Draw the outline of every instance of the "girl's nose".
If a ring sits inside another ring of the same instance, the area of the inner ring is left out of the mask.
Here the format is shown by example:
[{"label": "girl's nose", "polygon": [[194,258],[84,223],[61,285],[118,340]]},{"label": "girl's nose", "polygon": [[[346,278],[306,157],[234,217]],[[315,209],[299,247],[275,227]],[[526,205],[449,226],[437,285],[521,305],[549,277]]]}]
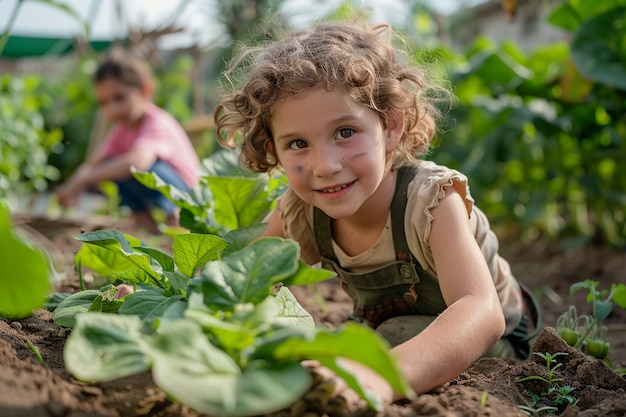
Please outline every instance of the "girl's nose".
[{"label": "girl's nose", "polygon": [[337,149],[330,147],[321,147],[316,150],[314,160],[314,174],[319,177],[329,177],[335,174],[341,170],[342,166],[340,153],[337,152]]}]

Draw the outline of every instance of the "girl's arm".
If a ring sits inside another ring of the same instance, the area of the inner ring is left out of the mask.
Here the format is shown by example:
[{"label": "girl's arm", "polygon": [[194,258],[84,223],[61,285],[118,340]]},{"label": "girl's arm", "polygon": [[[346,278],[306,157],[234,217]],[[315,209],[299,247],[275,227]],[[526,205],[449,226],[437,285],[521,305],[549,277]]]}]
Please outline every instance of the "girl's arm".
[{"label": "girl's arm", "polygon": [[396,355],[409,383],[417,393],[423,393],[454,378],[466,369],[502,336],[505,328],[505,322],[500,302],[488,266],[471,230],[466,208],[462,198],[452,187],[447,187],[445,196],[437,207],[430,211],[433,217],[431,235],[429,241],[434,260],[440,287],[448,308],[443,312],[422,332],[408,341],[393,348],[392,352]]},{"label": "girl's arm", "polygon": [[70,206],[74,204],[76,199],[85,189],[94,184],[104,181],[112,181],[119,180],[130,177],[130,167],[133,166],[140,170],[148,170],[157,159],[156,153],[146,148],[138,147],[124,154],[105,160],[100,153],[84,163],[77,170],[57,191],[60,204]]},{"label": "girl's arm", "polygon": [[[484,257],[473,235],[464,203],[458,192],[448,186],[445,196],[437,207],[430,211],[433,217],[430,244],[442,293],[448,307],[422,332],[391,350],[411,387],[418,394],[426,392],[453,379],[465,370],[502,336],[505,328],[505,322],[500,302]],[[353,371],[362,384],[378,393],[384,402],[390,403],[401,398],[381,377],[361,364],[344,359],[344,363]]]}]

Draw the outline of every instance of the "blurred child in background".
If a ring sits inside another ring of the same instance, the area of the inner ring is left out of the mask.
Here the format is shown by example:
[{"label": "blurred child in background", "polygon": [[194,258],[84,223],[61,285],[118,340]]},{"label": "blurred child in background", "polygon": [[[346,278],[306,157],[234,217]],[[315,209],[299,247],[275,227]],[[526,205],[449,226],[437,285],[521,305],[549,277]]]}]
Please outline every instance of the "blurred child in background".
[{"label": "blurred child in background", "polygon": [[105,117],[115,125],[107,138],[57,191],[60,204],[68,207],[75,206],[79,195],[91,186],[103,181],[114,181],[117,185],[122,205],[130,207],[136,225],[154,233],[159,233],[158,226],[151,213],[152,208],[160,208],[165,212],[167,225],[178,225],[178,210],[174,203],[159,192],[145,187],[132,176],[131,168],[155,173],[164,181],[186,192],[198,183],[199,160],[187,135],[181,126],[170,114],[151,102],[154,86],[147,63],[124,50],[116,48],[111,50],[99,65],[94,76],[94,86],[99,105]]}]

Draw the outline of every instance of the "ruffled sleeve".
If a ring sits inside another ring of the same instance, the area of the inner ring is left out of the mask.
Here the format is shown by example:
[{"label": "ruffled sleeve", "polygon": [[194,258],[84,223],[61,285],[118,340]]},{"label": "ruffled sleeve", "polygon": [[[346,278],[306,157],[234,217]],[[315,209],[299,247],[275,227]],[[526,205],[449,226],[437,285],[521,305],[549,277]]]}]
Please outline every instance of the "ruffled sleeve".
[{"label": "ruffled sleeve", "polygon": [[421,264],[427,271],[436,276],[434,264],[430,248],[429,240],[432,228],[433,217],[430,211],[438,206],[441,200],[446,194],[446,187],[453,187],[464,200],[469,218],[474,208],[474,201],[470,194],[466,176],[455,170],[427,161],[418,161],[418,168],[415,178],[409,185],[407,192],[408,196],[405,221],[405,230],[407,230],[407,242]]}]

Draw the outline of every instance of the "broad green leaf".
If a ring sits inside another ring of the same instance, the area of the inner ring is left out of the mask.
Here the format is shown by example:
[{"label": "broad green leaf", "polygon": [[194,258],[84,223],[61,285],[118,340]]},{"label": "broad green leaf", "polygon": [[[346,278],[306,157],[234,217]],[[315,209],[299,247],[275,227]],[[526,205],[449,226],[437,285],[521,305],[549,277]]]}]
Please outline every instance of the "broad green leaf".
[{"label": "broad green leaf", "polygon": [[88,268],[92,270],[102,277],[111,277],[116,272],[131,270],[136,269],[136,265],[125,257],[125,256],[95,245],[82,245],[74,258],[75,263]]},{"label": "broad green leaf", "polygon": [[564,42],[543,45],[539,46],[533,50],[526,64],[530,70],[535,74],[531,81],[537,85],[545,88],[545,84],[551,82],[561,76],[565,71],[569,63],[570,55],[569,45]]},{"label": "broad green leaf", "polygon": [[301,261],[299,261],[299,267],[297,272],[293,275],[283,280],[282,283],[286,286],[311,284],[327,280],[336,276],[335,272],[330,270],[317,268],[312,267]]},{"label": "broad green leaf", "polygon": [[134,246],[133,249],[137,251],[145,253],[157,261],[164,271],[173,272],[175,268],[174,265],[174,261],[171,255],[158,248],[149,247],[145,246]]},{"label": "broad green leaf", "polygon": [[197,411],[217,417],[239,417],[266,414],[289,406],[307,390],[310,384],[310,373],[295,362],[287,362],[283,364],[273,364],[271,368],[263,368],[261,364],[247,367],[242,373],[232,359],[221,350],[209,344],[198,325],[189,320],[163,323],[154,339],[154,362],[152,371],[155,383],[170,396]]},{"label": "broad green leaf", "polygon": [[48,299],[44,306],[45,309],[51,312],[53,312],[61,302],[71,295],[71,293],[65,293],[53,292],[48,295]]},{"label": "broad green leaf", "polygon": [[626,47],[624,43],[624,33],[626,29],[626,6],[608,11],[584,22],[575,34],[572,44],[572,56],[575,64],[582,75],[592,80],[610,87],[626,90]]},{"label": "broad green leaf", "polygon": [[69,373],[80,380],[89,382],[94,381],[108,381],[142,372],[150,368],[149,345],[142,340],[140,319],[135,316],[124,316],[112,314],[94,313],[84,313],[77,316],[76,324],[65,345],[64,352],[65,366]]},{"label": "broad green leaf", "polygon": [[[341,328],[334,330],[318,327],[314,339],[292,338],[275,347],[273,354],[275,359],[280,360],[292,359],[296,360],[311,359],[317,360],[343,376],[346,372],[335,359],[342,357],[358,362],[367,366],[387,380],[394,390],[411,398],[414,394],[405,379],[395,359],[388,351],[389,345],[383,338],[370,328],[356,323],[348,323]],[[378,406],[372,397],[368,398],[363,388],[355,384],[356,380],[349,381],[350,378],[344,378],[349,383],[351,388],[369,400],[372,406]],[[367,346],[367,349],[355,349],[355,346]]]},{"label": "broad green leaf", "polygon": [[[152,259],[148,254],[134,250],[131,246],[141,246],[141,244],[132,244],[138,243],[137,239],[127,236],[116,230],[104,231],[100,230],[83,234],[75,238],[89,245],[93,245],[111,252],[116,256],[110,259],[114,264],[108,266],[111,270],[120,271],[139,268],[152,277],[156,286],[162,286],[161,278],[159,274],[160,271],[155,270],[155,264]],[[86,263],[94,259],[81,257],[80,260],[83,266],[92,267]],[[133,268],[128,268],[127,264],[123,262],[125,259],[135,265]]]},{"label": "broad green leaf", "polygon": [[173,272],[164,272],[164,276],[170,284],[172,288],[176,293],[181,293],[183,296],[187,291],[189,282],[189,278],[177,270]]},{"label": "broad green leaf", "polygon": [[257,336],[257,332],[252,332],[241,323],[237,322],[231,320],[227,321],[217,317],[209,312],[188,308],[185,312],[185,317],[194,321],[200,325],[205,333],[215,336],[218,342],[217,344],[225,351],[232,351],[241,349],[253,345]]},{"label": "broad green leaf", "polygon": [[160,192],[177,205],[182,204],[180,205],[190,202],[189,194],[162,180],[157,174],[153,172],[141,171],[134,168],[130,168],[134,178],[147,187]]},{"label": "broad green leaf", "polygon": [[253,241],[261,236],[267,227],[267,223],[261,223],[250,226],[236,229],[230,231],[224,235],[224,239],[231,243],[223,252],[222,255],[225,256],[242,249],[248,246]]},{"label": "broad green leaf", "polygon": [[313,317],[306,311],[287,287],[284,286],[280,288],[275,297],[276,301],[281,307],[281,311],[278,317],[273,320],[284,326],[295,326],[309,328],[315,328],[315,323]]},{"label": "broad green leaf", "polygon": [[238,152],[233,150],[223,149],[210,155],[202,160],[202,170],[201,175],[206,176],[237,177],[256,177],[256,174],[246,169],[242,169],[239,160]]},{"label": "broad green leaf", "polygon": [[206,216],[207,211],[213,205],[213,200],[208,187],[201,182],[198,186],[188,192],[185,192],[165,182],[156,174],[152,172],[148,172],[133,170],[133,176],[141,183],[151,189],[159,191],[175,204],[182,209],[187,210],[194,216],[202,217]]},{"label": "broad green leaf", "polygon": [[[90,311],[99,311],[114,312],[118,310],[123,301],[116,299],[115,296],[116,289],[112,286],[107,286],[100,290],[87,290],[78,292],[70,295],[58,304],[52,315],[53,321],[59,326],[71,328],[75,326],[77,314]],[[97,305],[92,307],[95,301]]]},{"label": "broad green leaf", "polygon": [[600,323],[609,316],[613,309],[613,304],[611,300],[606,301],[596,300],[594,304],[594,313],[596,322]]},{"label": "broad green leaf", "polygon": [[225,257],[221,260],[209,262],[201,272],[200,281],[201,290],[204,295],[204,303],[212,309],[231,311],[237,303],[249,303],[257,304],[264,300],[270,293],[271,286],[293,274],[298,270],[299,247],[296,242],[277,238],[265,238],[255,242],[251,246]]},{"label": "broad green leaf", "polygon": [[606,0],[599,2],[584,0],[570,0],[559,4],[551,13],[548,17],[548,22],[556,26],[572,31],[578,28],[585,20],[612,9],[616,9],[617,7],[626,5],[625,0]]},{"label": "broad green leaf", "polygon": [[30,316],[33,310],[43,306],[50,288],[49,279],[50,273],[49,264],[44,253],[36,248],[30,246],[23,240],[13,233],[10,221],[9,210],[0,202],[0,316],[15,318],[20,318]]},{"label": "broad green leaf", "polygon": [[616,284],[615,288],[614,289],[613,300],[617,304],[622,308],[626,309],[626,285],[622,284]]},{"label": "broad green leaf", "polygon": [[150,288],[144,291],[138,291],[125,297],[124,302],[117,312],[120,314],[137,316],[145,322],[150,322],[155,319],[160,318],[170,306],[182,300],[184,296],[178,295],[167,295],[164,290],[154,288]]},{"label": "broad green leaf", "polygon": [[257,178],[217,177],[205,177],[208,183],[216,203],[213,208],[213,215],[217,223],[231,230],[256,224],[263,220],[274,206],[276,197],[282,193],[282,183],[269,177],[258,176]]},{"label": "broad green leaf", "polygon": [[477,74],[483,81],[488,83],[495,92],[500,93],[514,89],[525,80],[533,78],[533,72],[518,62],[505,51],[500,50],[498,51],[485,51],[473,57],[471,61],[473,68],[472,73]]},{"label": "broad green leaf", "polygon": [[186,312],[185,316],[194,320],[200,325],[205,333],[211,333],[218,339],[220,347],[228,352],[237,352],[254,345],[255,339],[259,334],[270,329],[280,314],[281,307],[273,296],[268,296],[264,301],[256,305],[250,304],[238,304],[233,312],[222,319],[213,314],[203,311],[190,309]]},{"label": "broad green leaf", "polygon": [[172,247],[174,261],[178,267],[179,271],[188,277],[193,277],[198,269],[204,266],[207,262],[219,259],[221,251],[229,245],[227,241],[217,235],[189,233],[190,234],[179,234],[174,236]]},{"label": "broad green leaf", "polygon": [[149,275],[144,271],[139,269],[136,269],[136,265],[132,264],[131,269],[119,272],[113,272],[109,275],[112,279],[117,280],[125,281],[131,284],[136,285],[156,287],[159,287],[163,284],[155,282],[154,278]]}]

